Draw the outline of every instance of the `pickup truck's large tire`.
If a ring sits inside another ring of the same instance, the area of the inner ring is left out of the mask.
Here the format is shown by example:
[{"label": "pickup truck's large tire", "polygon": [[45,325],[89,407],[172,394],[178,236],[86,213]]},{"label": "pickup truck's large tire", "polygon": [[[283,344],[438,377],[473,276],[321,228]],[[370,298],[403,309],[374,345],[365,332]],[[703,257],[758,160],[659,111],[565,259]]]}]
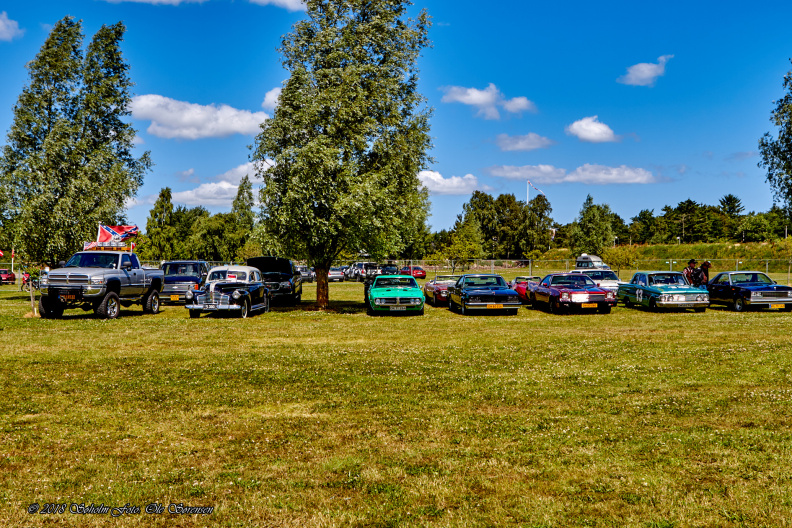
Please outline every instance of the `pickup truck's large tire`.
[{"label": "pickup truck's large tire", "polygon": [[144,313],[155,314],[159,312],[160,304],[159,298],[159,294],[156,290],[152,290],[144,296],[143,301],[143,309]]},{"label": "pickup truck's large tire", "polygon": [[38,307],[39,313],[42,318],[55,319],[62,317],[64,309],[60,302],[56,300],[54,301],[48,297],[42,296],[39,300]]},{"label": "pickup truck's large tire", "polygon": [[96,316],[102,319],[113,319],[117,318],[120,312],[120,301],[118,295],[113,291],[107,293],[95,310]]}]

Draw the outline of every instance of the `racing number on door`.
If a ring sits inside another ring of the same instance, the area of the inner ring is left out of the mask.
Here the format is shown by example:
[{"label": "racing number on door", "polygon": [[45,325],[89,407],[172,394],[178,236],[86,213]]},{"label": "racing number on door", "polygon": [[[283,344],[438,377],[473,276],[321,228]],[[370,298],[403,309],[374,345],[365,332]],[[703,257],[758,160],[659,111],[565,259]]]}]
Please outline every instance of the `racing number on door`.
[{"label": "racing number on door", "polygon": [[636,291],[636,299],[638,303],[641,303],[642,302],[643,292],[640,288],[637,288]]}]

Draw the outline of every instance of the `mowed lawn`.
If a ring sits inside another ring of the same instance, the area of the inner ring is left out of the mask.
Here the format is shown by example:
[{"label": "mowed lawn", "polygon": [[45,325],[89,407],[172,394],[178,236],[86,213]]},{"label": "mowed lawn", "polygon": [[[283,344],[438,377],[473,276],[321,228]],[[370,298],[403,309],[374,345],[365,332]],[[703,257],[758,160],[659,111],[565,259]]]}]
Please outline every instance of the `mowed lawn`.
[{"label": "mowed lawn", "polygon": [[[484,315],[466,317],[428,306],[424,317],[370,317],[365,314],[360,283],[331,284],[332,311],[320,312],[310,308],[316,285],[306,285],[303,306],[279,309],[244,320],[210,317],[190,321],[184,308],[167,306],[159,315],[144,315],[138,306],[124,310],[117,321],[98,321],[91,312],[72,310],[60,321],[25,317],[31,303],[11,287],[0,288],[0,526],[217,526],[221,527],[442,526],[617,526],[654,527],[792,526],[792,313],[772,312],[737,314],[717,307],[704,313],[655,313],[618,306],[610,315],[554,315],[525,307],[518,316]],[[141,507],[140,514],[71,514],[71,504]],[[67,503],[65,514],[27,514],[32,503]],[[167,513],[170,504],[215,507],[209,515]],[[148,514],[143,509],[150,503],[162,504],[165,512]]]}]

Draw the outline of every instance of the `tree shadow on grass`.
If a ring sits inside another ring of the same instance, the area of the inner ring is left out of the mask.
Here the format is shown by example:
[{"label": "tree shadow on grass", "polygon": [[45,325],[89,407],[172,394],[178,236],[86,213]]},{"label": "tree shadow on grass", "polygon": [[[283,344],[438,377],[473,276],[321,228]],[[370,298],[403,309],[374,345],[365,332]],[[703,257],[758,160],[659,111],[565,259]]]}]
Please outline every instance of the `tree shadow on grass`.
[{"label": "tree shadow on grass", "polygon": [[272,302],[271,311],[280,312],[317,312],[321,311],[330,313],[349,314],[366,313],[366,307],[364,303],[357,301],[330,301],[328,308],[321,310],[315,302],[306,302],[305,301],[292,306],[287,304]]}]

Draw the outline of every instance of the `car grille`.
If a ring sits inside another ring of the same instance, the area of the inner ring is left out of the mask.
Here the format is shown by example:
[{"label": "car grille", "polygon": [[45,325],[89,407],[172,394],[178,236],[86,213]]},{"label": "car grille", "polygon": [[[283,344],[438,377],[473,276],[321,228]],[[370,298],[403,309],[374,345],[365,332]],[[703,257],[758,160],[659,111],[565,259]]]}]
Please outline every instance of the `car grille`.
[{"label": "car grille", "polygon": [[783,299],[789,298],[787,292],[785,291],[770,291],[766,292],[760,292],[762,293],[762,297],[760,298],[785,298]]},{"label": "car grille", "polygon": [[482,295],[483,296],[471,296],[469,300],[472,302],[494,303],[513,302],[516,297],[513,298],[510,296]]},{"label": "car grille", "polygon": [[63,284],[84,285],[90,285],[90,280],[88,275],[81,274],[49,273],[48,279],[50,284],[57,283]]},{"label": "car grille", "polygon": [[217,292],[211,292],[207,298],[207,302],[214,303],[227,304],[229,299],[228,295]]},{"label": "car grille", "polygon": [[391,297],[389,298],[382,298],[381,304],[388,305],[414,305],[415,303],[420,304],[420,298],[395,297]]},{"label": "car grille", "polygon": [[571,301],[577,303],[600,302],[605,301],[605,295],[601,294],[576,294],[572,293],[571,296]]}]

